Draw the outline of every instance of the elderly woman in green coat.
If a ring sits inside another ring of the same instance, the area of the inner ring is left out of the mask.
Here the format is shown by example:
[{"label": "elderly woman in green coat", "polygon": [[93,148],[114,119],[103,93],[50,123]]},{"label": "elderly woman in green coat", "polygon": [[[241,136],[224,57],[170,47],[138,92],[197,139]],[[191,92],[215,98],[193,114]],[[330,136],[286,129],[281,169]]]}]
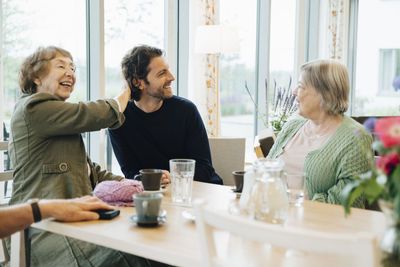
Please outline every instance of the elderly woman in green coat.
[{"label": "elderly woman in green coat", "polygon": [[[317,60],[304,64],[301,68],[298,84],[293,93],[296,97],[298,112],[301,117],[287,122],[278,136],[276,141],[268,154],[268,158],[279,158],[285,161],[285,169],[288,175],[298,175],[306,172],[306,199],[333,204],[341,204],[343,200],[342,191],[346,184],[350,182],[353,178],[370,170],[373,163],[373,156],[371,147],[372,137],[359,123],[344,114],[348,107],[349,92],[350,88],[348,74],[345,66],[337,62],[329,60]],[[363,196],[354,201],[354,206],[364,208]]]},{"label": "elderly woman in green coat", "polygon": [[[130,91],[126,86],[119,96],[114,99],[108,99],[89,102],[70,103],[65,101],[73,91],[76,80],[74,63],[71,54],[63,48],[51,47],[39,48],[22,63],[19,75],[19,80],[22,96],[16,104],[11,121],[10,156],[14,170],[13,193],[10,204],[22,203],[32,198],[48,199],[53,198],[73,198],[91,194],[95,186],[100,182],[106,180],[121,180],[121,177],[100,169],[100,166],[93,163],[87,155],[81,133],[99,130],[103,128],[118,128],[124,121],[123,112],[130,98]],[[32,241],[31,262],[32,266],[143,266],[150,265],[148,261],[141,258],[73,239],[50,233],[33,234]]]}]

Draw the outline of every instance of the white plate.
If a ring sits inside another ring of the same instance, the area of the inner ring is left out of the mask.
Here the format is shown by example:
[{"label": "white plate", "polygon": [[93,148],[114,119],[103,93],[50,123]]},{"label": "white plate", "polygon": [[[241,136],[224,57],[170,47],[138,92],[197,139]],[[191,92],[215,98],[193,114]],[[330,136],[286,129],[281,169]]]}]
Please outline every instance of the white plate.
[{"label": "white plate", "polygon": [[184,218],[189,221],[194,222],[195,222],[195,218],[196,219],[194,214],[191,211],[185,210],[183,211],[181,212],[183,213],[181,213],[183,217]]},{"label": "white plate", "polygon": [[167,189],[166,187],[161,187],[160,190],[144,190],[143,193],[164,193],[168,190]]}]

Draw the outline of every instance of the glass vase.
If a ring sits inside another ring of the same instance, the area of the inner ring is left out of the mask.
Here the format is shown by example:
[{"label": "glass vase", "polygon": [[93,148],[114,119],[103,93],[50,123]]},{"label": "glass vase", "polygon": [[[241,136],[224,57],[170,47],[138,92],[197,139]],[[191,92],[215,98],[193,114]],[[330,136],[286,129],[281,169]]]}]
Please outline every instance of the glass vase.
[{"label": "glass vase", "polygon": [[395,212],[393,203],[381,200],[379,200],[378,204],[385,216],[386,222],[386,229],[381,239],[380,248],[382,252],[382,264],[384,267],[395,266],[400,266],[400,220]]}]

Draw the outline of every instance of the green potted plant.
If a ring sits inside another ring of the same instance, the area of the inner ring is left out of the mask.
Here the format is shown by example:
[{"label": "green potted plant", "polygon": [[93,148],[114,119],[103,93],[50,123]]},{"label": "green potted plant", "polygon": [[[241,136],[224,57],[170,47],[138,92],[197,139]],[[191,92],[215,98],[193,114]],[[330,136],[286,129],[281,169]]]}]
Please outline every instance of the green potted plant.
[{"label": "green potted plant", "polygon": [[376,166],[372,166],[370,171],[357,177],[354,181],[346,186],[343,191],[343,195],[345,200],[343,204],[346,214],[350,214],[350,207],[354,200],[363,194],[370,205],[377,201],[387,220],[387,228],[381,240],[381,248],[383,252],[383,260],[382,262],[384,266],[400,266],[400,117],[388,117],[377,120],[372,117],[363,124],[371,131],[374,137],[373,148],[379,155],[376,159]]}]

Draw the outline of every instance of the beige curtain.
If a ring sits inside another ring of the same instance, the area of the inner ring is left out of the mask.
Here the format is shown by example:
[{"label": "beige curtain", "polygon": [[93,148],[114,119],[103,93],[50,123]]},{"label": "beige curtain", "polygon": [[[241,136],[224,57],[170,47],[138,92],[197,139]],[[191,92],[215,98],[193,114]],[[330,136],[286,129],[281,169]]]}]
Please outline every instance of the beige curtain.
[{"label": "beige curtain", "polygon": [[330,59],[336,60],[344,63],[347,58],[347,45],[348,41],[347,34],[348,36],[349,14],[349,0],[329,0],[328,7],[328,17],[327,15],[328,23],[328,36],[327,34],[328,42],[328,55]]},{"label": "beige curtain", "polygon": [[[195,102],[199,105],[199,110],[201,114],[209,137],[216,137],[220,135],[220,110],[218,86],[219,59],[219,55],[213,54],[206,54],[198,57],[199,61],[199,72],[195,75],[199,75],[198,79],[199,86],[195,89],[201,90],[201,93],[197,94],[201,99]],[[198,3],[199,17],[197,25],[213,25],[218,24],[217,0],[196,0]]]}]

